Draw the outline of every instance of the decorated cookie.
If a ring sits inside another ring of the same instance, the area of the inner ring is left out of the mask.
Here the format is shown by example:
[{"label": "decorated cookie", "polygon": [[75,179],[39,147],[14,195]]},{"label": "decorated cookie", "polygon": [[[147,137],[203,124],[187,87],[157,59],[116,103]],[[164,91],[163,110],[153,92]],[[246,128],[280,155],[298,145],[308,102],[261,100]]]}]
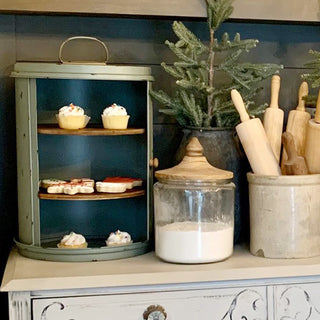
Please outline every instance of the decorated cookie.
[{"label": "decorated cookie", "polygon": [[121,183],[103,182],[96,182],[96,189],[98,192],[115,193],[122,193],[126,191],[127,187],[126,183]]},{"label": "decorated cookie", "polygon": [[63,193],[67,194],[72,195],[79,193],[86,193],[84,194],[93,193],[94,191],[94,180],[85,178],[83,179],[71,179],[71,181],[53,185],[47,188],[47,192],[50,193]]},{"label": "decorated cookie", "polygon": [[58,185],[64,183],[66,183],[66,181],[58,179],[42,179],[40,185],[41,187],[46,189],[51,186]]},{"label": "decorated cookie", "polygon": [[116,176],[118,177],[106,177],[103,181],[103,182],[116,183],[125,183],[127,189],[132,189],[133,187],[142,186],[142,179],[138,178],[122,177]]}]

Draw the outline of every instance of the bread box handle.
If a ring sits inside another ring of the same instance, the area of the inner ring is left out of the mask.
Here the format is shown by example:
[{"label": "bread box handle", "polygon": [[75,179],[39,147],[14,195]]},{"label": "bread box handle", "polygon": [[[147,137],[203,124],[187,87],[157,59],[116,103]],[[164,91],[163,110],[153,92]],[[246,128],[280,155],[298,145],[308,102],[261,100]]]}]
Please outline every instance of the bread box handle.
[{"label": "bread box handle", "polygon": [[[84,36],[73,36],[75,37],[71,37],[62,42],[61,46],[60,44],[59,55],[59,61],[63,64],[80,64],[78,63],[85,64],[103,64],[103,65],[107,64],[107,62],[109,58],[109,52],[107,47],[104,42],[94,37]],[[95,62],[87,61],[80,61],[82,62],[76,61],[67,61],[63,60],[62,56],[63,48],[65,45],[67,43],[73,40],[80,40],[78,39],[90,40],[98,42],[103,48],[105,52],[105,60],[101,62],[99,62],[93,61]]]}]

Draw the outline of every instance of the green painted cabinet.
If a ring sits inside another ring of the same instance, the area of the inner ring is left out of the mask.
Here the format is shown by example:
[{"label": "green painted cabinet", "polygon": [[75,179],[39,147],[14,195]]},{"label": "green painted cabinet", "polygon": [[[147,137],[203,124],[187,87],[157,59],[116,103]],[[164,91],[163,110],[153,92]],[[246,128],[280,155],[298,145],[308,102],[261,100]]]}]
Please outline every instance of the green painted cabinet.
[{"label": "green painted cabinet", "polygon": [[[52,63],[16,63],[12,75],[15,79],[16,91],[16,106],[19,225],[19,237],[17,245],[21,254],[32,258],[59,261],[84,261],[117,259],[143,254],[150,249],[150,230],[152,211],[152,190],[153,164],[152,145],[152,106],[148,93],[153,79],[149,67],[95,65],[81,64],[75,65]],[[71,195],[50,195],[41,190],[39,183],[42,179],[53,178],[68,180],[74,178],[90,178],[100,182],[107,176],[137,177],[143,179],[143,188],[117,195],[100,193]],[[56,118],[59,108],[71,103],[81,106],[91,118],[85,129],[75,131],[63,130],[58,127]],[[130,117],[128,130],[115,131],[103,129],[101,118],[102,110],[113,103],[125,106]],[[63,236],[72,231],[83,234],[88,243],[88,249],[58,249],[57,244]],[[131,233],[133,243],[127,246],[105,247],[105,241],[109,233],[119,229]]]}]

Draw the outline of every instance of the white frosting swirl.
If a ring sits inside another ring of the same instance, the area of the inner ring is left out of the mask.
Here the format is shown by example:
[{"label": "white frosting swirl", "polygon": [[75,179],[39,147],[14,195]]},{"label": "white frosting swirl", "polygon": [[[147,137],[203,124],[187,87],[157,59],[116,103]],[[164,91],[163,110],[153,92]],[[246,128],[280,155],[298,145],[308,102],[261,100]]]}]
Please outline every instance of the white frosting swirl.
[{"label": "white frosting swirl", "polygon": [[107,116],[122,115],[127,115],[127,113],[126,109],[122,106],[118,105],[114,103],[112,105],[104,109],[103,114],[103,116]]},{"label": "white frosting swirl", "polygon": [[61,243],[64,245],[70,246],[75,245],[80,245],[86,242],[85,238],[81,234],[77,234],[73,232],[72,232],[68,235],[66,235],[62,238]]},{"label": "white frosting swirl", "polygon": [[76,106],[71,103],[70,104],[69,106],[65,106],[59,109],[59,115],[69,116],[70,115],[74,116],[75,115],[84,115],[84,111],[82,107]]},{"label": "white frosting swirl", "polygon": [[120,231],[121,230],[118,230],[115,232],[110,233],[110,234],[106,242],[107,246],[113,245],[126,244],[131,243],[131,237],[129,233]]}]

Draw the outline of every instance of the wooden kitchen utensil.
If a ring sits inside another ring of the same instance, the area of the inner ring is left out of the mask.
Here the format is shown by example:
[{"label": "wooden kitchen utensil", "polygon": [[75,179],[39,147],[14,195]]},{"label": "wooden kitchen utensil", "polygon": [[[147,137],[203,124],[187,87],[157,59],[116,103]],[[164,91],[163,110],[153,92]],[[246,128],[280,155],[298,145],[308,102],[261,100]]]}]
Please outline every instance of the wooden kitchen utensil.
[{"label": "wooden kitchen utensil", "polygon": [[305,149],[305,159],[310,173],[320,173],[320,151],[319,147],[320,137],[320,89],[319,92],[317,101],[315,114],[315,118],[308,121],[306,136]]},{"label": "wooden kitchen utensil", "polygon": [[[304,156],[305,152],[305,145],[307,124],[311,117],[310,113],[305,111],[305,102],[303,99],[304,96],[308,95],[308,84],[304,81],[300,86],[298,95],[299,99],[298,105],[296,109],[289,112],[287,124],[286,131],[291,133],[293,135],[297,152],[299,156],[300,155]],[[287,155],[285,149],[282,154],[281,167],[283,173],[285,173],[283,164],[287,159]]]},{"label": "wooden kitchen utensil", "polygon": [[278,162],[280,161],[281,143],[281,137],[283,129],[284,114],[283,110],[279,108],[278,101],[279,94],[280,88],[280,75],[273,75],[271,83],[271,98],[270,105],[265,111],[263,121],[263,125],[268,139],[272,149]]},{"label": "wooden kitchen utensil", "polygon": [[285,170],[287,175],[303,175],[308,174],[308,170],[305,159],[303,156],[298,155],[297,151],[296,150],[295,143],[293,135],[289,132],[284,132],[282,135],[282,141],[287,154],[288,158],[284,163]]},{"label": "wooden kitchen utensil", "polygon": [[254,173],[262,175],[275,175],[277,176],[281,174],[280,168],[266,135],[262,123],[259,118],[250,119],[240,94],[237,90],[233,89],[231,92],[231,98],[240,116],[241,122],[240,124],[236,126],[236,130],[252,169]]}]

